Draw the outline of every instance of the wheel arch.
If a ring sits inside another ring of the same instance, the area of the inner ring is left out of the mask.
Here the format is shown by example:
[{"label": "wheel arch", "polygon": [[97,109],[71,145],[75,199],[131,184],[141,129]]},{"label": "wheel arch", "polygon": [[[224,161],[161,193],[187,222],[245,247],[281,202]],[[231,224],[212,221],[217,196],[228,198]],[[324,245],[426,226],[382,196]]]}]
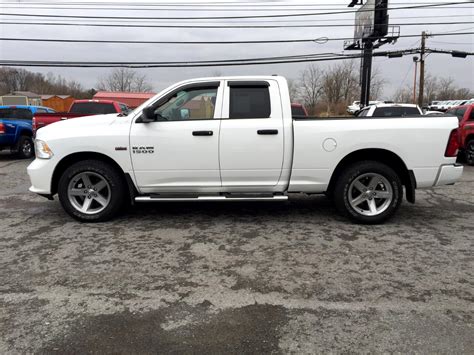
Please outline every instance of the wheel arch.
[{"label": "wheel arch", "polygon": [[465,144],[466,146],[468,142],[472,140],[474,140],[474,133],[471,133],[467,135],[465,139]]},{"label": "wheel arch", "polygon": [[413,171],[409,170],[403,160],[395,153],[389,150],[372,148],[368,149],[363,149],[352,152],[343,158],[338,164],[332,174],[328,187],[328,191],[331,195],[338,177],[346,167],[356,162],[370,160],[379,162],[387,165],[393,169],[397,173],[406,189],[406,197],[409,202],[414,203],[415,199],[416,180]]},{"label": "wheel arch", "polygon": [[121,166],[113,159],[105,154],[94,152],[84,151],[86,152],[79,152],[73,153],[64,157],[60,161],[56,166],[54,170],[51,182],[51,195],[56,194],[58,190],[58,186],[60,178],[66,169],[73,164],[85,160],[97,160],[102,161],[108,163],[114,167],[120,174],[124,180],[128,189],[128,192],[133,202],[134,198],[138,193],[136,188],[129,174],[125,173]]},{"label": "wheel arch", "polygon": [[25,136],[32,137],[33,135],[32,131],[31,131],[27,129],[20,129],[19,132],[18,137],[23,136]]}]

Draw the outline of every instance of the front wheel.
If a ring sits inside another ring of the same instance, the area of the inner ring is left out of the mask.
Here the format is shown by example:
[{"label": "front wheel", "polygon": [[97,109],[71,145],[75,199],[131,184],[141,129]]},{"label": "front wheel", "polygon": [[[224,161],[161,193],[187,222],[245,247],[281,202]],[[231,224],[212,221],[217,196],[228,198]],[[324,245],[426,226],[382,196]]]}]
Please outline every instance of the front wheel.
[{"label": "front wheel", "polygon": [[470,165],[474,165],[474,139],[472,139],[467,142],[465,152],[465,159],[467,164]]},{"label": "front wheel", "polygon": [[334,201],[339,212],[357,222],[368,224],[375,224],[383,222],[392,216],[396,212],[400,205],[403,197],[403,187],[400,179],[396,172],[387,165],[374,161],[364,161],[355,163],[344,170],[336,183],[334,191]]},{"label": "front wheel", "polygon": [[118,171],[112,166],[104,162],[95,160],[88,160],[73,164],[63,173],[59,181],[58,191],[59,199],[66,212],[76,219],[83,222],[100,222],[108,220],[114,217],[125,203],[125,185],[123,179]]}]

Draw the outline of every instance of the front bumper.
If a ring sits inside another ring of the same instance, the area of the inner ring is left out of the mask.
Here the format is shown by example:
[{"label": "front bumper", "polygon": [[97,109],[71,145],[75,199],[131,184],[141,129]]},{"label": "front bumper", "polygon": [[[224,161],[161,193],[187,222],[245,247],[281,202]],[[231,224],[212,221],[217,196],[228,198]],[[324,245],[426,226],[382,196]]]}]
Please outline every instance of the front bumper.
[{"label": "front bumper", "polygon": [[448,165],[442,165],[439,170],[436,181],[434,186],[449,185],[453,184],[458,181],[461,177],[463,172],[463,165],[459,164],[452,164]]},{"label": "front bumper", "polygon": [[51,186],[54,169],[56,165],[55,159],[40,159],[36,158],[27,168],[27,172],[29,176],[32,185],[29,189],[29,191],[42,195],[51,195]]}]

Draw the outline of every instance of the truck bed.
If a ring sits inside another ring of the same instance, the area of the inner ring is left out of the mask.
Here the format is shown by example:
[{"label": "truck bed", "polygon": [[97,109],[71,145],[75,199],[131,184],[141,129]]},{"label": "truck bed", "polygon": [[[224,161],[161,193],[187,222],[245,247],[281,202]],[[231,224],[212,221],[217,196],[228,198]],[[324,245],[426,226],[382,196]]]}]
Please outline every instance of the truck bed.
[{"label": "truck bed", "polygon": [[375,155],[377,150],[385,150],[395,153],[406,165],[408,169],[414,172],[418,188],[431,187],[435,183],[440,166],[444,164],[453,164],[453,158],[445,158],[446,143],[452,130],[456,129],[458,125],[457,117],[407,117],[400,118],[388,118],[376,117],[364,118],[320,117],[294,118],[293,129],[294,133],[293,142],[294,148],[292,170],[289,191],[326,191],[331,177],[338,163],[350,154],[362,150],[372,150]]}]

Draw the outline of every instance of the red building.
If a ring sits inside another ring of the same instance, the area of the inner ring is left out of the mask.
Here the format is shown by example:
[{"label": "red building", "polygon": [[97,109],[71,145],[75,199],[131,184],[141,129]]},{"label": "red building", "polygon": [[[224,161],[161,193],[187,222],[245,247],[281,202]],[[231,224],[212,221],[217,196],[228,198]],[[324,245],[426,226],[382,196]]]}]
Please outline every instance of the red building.
[{"label": "red building", "polygon": [[113,92],[99,91],[94,95],[93,99],[100,100],[108,100],[117,101],[123,103],[127,105],[131,108],[135,108],[137,107],[155,95],[155,93],[133,92]]}]

